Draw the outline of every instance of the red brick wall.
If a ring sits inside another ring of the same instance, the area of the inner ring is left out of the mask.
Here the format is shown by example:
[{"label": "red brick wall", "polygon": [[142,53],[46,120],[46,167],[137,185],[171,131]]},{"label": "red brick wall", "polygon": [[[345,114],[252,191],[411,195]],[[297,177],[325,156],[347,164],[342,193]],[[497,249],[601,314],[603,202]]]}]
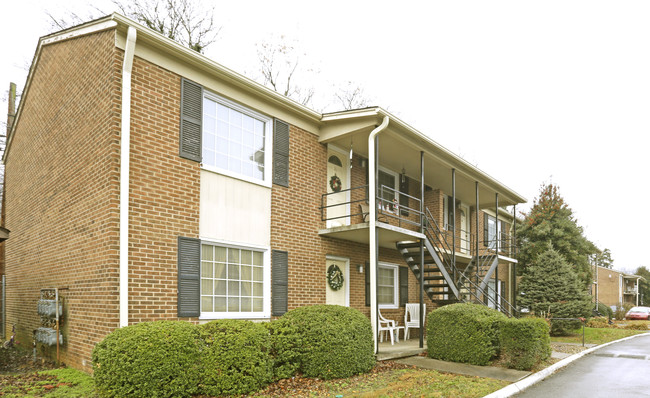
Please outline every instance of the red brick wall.
[{"label": "red brick wall", "polygon": [[179,152],[180,94],[181,77],[146,61],[136,57],[133,66],[131,124],[131,140],[129,262],[129,323],[165,319],[177,319],[177,236],[199,238],[200,164],[180,157]]},{"label": "red brick wall", "polygon": [[23,346],[31,347],[32,331],[41,325],[36,306],[41,288],[62,288],[61,295],[65,300],[65,317],[63,328],[66,341],[61,351],[61,359],[72,366],[88,369],[90,353],[94,345],[118,324],[119,140],[119,101],[121,56],[114,46],[114,31],[107,31],[45,46],[33,71],[30,89],[22,99],[22,114],[16,127],[6,163],[6,227],[11,230],[11,238],[6,243],[7,303],[8,336],[12,325],[16,324],[18,339]]}]

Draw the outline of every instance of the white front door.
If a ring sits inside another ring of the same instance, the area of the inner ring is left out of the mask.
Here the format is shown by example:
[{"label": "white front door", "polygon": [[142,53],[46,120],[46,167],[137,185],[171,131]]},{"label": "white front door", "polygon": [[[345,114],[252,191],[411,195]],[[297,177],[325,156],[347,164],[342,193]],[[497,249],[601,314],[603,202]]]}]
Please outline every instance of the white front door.
[{"label": "white front door", "polygon": [[[349,306],[349,297],[348,293],[349,289],[349,260],[337,258],[327,258],[325,267],[326,281],[326,304],[346,306]],[[340,271],[340,277],[337,275]],[[330,283],[330,279],[332,279],[332,283]],[[334,285],[335,289],[330,285]]]},{"label": "white front door", "polygon": [[349,190],[349,161],[348,156],[342,152],[329,147],[328,151],[327,174],[327,191],[326,211],[327,227],[329,228],[338,226],[349,225]]},{"label": "white front door", "polygon": [[469,213],[469,209],[466,205],[461,205],[459,209],[460,215],[460,222],[461,226],[460,237],[460,244],[461,252],[465,253],[469,253],[470,239],[470,230]]}]

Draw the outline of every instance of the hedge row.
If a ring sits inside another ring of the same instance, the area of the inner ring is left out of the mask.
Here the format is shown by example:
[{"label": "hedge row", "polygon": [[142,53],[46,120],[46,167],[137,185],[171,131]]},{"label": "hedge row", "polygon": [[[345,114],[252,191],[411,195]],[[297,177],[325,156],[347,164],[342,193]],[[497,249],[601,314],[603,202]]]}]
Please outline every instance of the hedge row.
[{"label": "hedge row", "polygon": [[261,323],[242,320],[220,320],[197,326],[181,321],[165,321],[147,322],[115,330],[96,346],[92,353],[95,384],[101,397],[190,397],[198,394],[216,396],[246,394],[259,390],[274,380],[291,377],[300,371],[306,376],[327,379],[345,377],[371,370],[375,362],[370,321],[357,310],[341,306],[320,305],[293,309],[277,320]]},{"label": "hedge row", "polygon": [[429,357],[448,361],[468,363],[476,365],[485,365],[499,353],[499,335],[500,325],[508,318],[503,314],[482,305],[468,303],[448,305],[435,310],[427,316],[427,344]]},{"label": "hedge row", "polygon": [[427,344],[429,357],[449,361],[467,363],[478,365],[486,365],[499,355],[506,360],[508,366],[517,369],[529,369],[540,361],[549,358],[551,351],[550,345],[549,326],[544,320],[535,318],[509,319],[503,314],[483,305],[466,303],[448,305],[435,310],[428,315],[427,324]]},{"label": "hedge row", "polygon": [[521,319],[508,319],[501,324],[501,333],[500,337],[501,351],[501,358],[505,360],[506,365],[510,368],[522,370],[529,370],[538,363],[550,357],[551,353],[549,327],[548,323],[544,319],[538,318],[523,318]]}]

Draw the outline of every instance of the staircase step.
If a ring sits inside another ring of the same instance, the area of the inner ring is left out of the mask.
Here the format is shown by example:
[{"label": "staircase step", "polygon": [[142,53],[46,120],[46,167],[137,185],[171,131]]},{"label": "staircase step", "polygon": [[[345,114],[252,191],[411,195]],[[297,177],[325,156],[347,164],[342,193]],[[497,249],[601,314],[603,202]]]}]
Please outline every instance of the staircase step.
[{"label": "staircase step", "polygon": [[398,249],[401,249],[418,248],[420,247],[420,243],[418,242],[403,242],[405,243],[398,242],[397,245]]},{"label": "staircase step", "polygon": [[426,281],[436,281],[445,280],[444,276],[440,275],[438,276],[425,276],[424,279]]}]

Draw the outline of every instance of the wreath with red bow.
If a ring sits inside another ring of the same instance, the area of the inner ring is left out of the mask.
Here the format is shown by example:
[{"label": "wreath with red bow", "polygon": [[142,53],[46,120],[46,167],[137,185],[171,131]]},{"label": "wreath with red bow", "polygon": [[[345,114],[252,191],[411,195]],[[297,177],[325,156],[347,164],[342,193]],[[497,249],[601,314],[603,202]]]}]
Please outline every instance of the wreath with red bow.
[{"label": "wreath with red bow", "polygon": [[330,178],[329,185],[333,192],[340,192],[342,187],[342,183],[339,177],[335,175],[334,175]]}]

